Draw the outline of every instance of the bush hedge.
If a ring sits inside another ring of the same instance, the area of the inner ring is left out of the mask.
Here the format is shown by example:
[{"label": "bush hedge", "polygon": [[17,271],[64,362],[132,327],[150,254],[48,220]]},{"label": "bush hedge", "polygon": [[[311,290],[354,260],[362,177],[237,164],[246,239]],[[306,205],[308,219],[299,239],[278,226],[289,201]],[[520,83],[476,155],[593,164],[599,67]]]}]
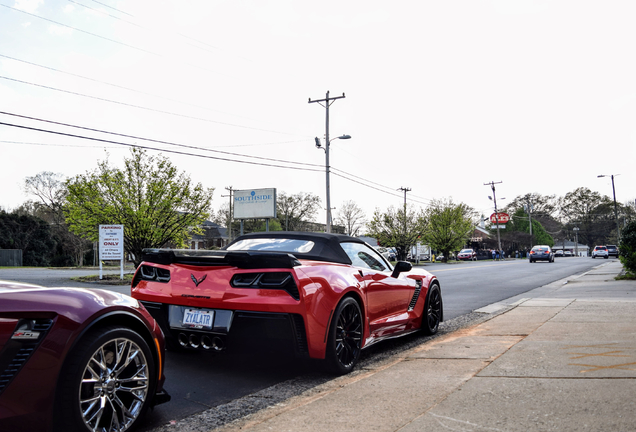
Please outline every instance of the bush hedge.
[{"label": "bush hedge", "polygon": [[632,221],[621,231],[621,241],[619,245],[619,258],[625,269],[633,274],[636,274],[636,221]]}]

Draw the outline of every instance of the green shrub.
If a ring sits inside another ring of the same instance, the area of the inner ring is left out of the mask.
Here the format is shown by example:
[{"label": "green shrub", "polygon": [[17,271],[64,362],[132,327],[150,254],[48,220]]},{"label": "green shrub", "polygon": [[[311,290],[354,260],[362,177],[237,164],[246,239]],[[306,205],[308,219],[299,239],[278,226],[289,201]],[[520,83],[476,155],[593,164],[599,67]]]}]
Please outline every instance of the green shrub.
[{"label": "green shrub", "polygon": [[621,231],[621,241],[619,245],[619,258],[625,269],[630,272],[636,274],[636,221],[632,221]]}]

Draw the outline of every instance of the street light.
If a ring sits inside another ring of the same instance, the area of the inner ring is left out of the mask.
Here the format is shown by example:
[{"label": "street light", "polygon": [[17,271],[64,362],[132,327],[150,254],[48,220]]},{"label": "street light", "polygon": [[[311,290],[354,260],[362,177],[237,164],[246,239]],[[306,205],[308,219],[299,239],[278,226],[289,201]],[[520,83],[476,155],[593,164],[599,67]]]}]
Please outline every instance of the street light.
[{"label": "street light", "polygon": [[330,191],[330,175],[329,152],[330,144],[332,140],[339,139],[351,139],[351,136],[346,134],[327,140],[324,148],[320,145],[320,140],[317,136],[315,139],[316,147],[325,151],[325,156],[326,160],[325,164],[326,170],[326,206],[327,204],[326,213],[326,232],[329,233],[331,232],[332,219],[331,214]]},{"label": "street light", "polygon": [[614,176],[613,174],[611,175],[600,175],[596,176],[599,178],[604,177],[611,177],[612,183],[613,194],[614,206],[614,210],[616,223],[618,242],[620,242],[620,232],[619,223],[616,200],[614,182]]},{"label": "street light", "polygon": [[491,181],[490,183],[486,183],[483,185],[490,185],[493,193],[492,197],[488,195],[488,198],[494,202],[495,215],[497,235],[498,246],[500,253],[502,249],[501,244],[499,228],[499,215],[497,207],[495,189],[495,184],[503,183],[501,182],[502,181],[498,182]]},{"label": "street light", "polygon": [[578,258],[578,234],[579,228],[577,227],[573,227],[573,231],[575,232],[575,254]]}]

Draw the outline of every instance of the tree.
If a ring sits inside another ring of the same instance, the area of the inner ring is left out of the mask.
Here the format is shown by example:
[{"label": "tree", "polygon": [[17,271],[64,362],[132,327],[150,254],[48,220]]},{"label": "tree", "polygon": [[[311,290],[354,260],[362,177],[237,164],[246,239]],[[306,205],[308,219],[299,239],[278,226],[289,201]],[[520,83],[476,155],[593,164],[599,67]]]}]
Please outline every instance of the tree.
[{"label": "tree", "polygon": [[[543,196],[537,193],[530,193],[518,196],[504,208],[504,212],[515,216],[515,218],[522,217],[527,219],[529,214],[533,221],[533,235],[534,233],[534,221],[538,221],[545,231],[556,234],[562,230],[563,226],[557,218],[559,209],[559,199],[554,195]],[[531,244],[528,242],[521,242],[525,246]],[[539,243],[535,241],[534,244],[548,244],[546,243]],[[506,240],[517,241],[510,238]],[[517,231],[517,233],[521,233],[525,231]],[[525,228],[529,228],[528,223]]]},{"label": "tree", "polygon": [[608,196],[604,196],[587,188],[581,187],[567,194],[560,201],[560,212],[566,223],[566,226],[570,228],[576,225],[579,229],[579,239],[591,248],[596,244],[606,244],[610,233],[615,229],[616,225],[613,208],[613,202]]},{"label": "tree", "polygon": [[621,241],[619,245],[619,258],[625,269],[634,275],[636,275],[636,220],[628,224],[622,231]]},{"label": "tree", "polygon": [[378,243],[384,246],[397,248],[397,260],[405,260],[410,249],[417,243],[419,238],[423,235],[425,227],[424,217],[422,212],[417,213],[413,210],[405,212],[403,208],[398,210],[391,206],[383,213],[378,209],[375,210],[372,220],[367,225],[368,235],[377,239]]},{"label": "tree", "polygon": [[310,222],[314,220],[316,214],[320,208],[321,200],[319,196],[309,193],[305,193],[301,192],[297,194],[291,195],[281,192],[277,198],[277,217],[282,228],[287,231],[302,231],[306,222]]},{"label": "tree", "polygon": [[45,171],[30,177],[26,177],[24,183],[24,189],[27,194],[33,195],[39,198],[39,205],[44,212],[49,215],[51,223],[57,225],[64,223],[64,217],[62,208],[67,192],[67,190],[61,174]]},{"label": "tree", "polygon": [[474,231],[478,218],[477,212],[475,210],[463,203],[457,204],[453,203],[452,199],[432,200],[427,208],[424,215],[426,223],[423,238],[426,243],[434,250],[441,251],[444,257],[445,262],[452,251],[460,250],[466,243]]},{"label": "tree", "polygon": [[40,201],[28,201],[20,207],[20,211],[42,218],[49,223],[57,244],[54,256],[51,261],[51,265],[58,266],[83,265],[85,254],[92,252],[92,243],[70,232],[64,218],[63,207],[64,201],[68,192],[61,174],[45,171],[31,177],[26,177],[24,183],[24,189],[28,194],[36,196]]},{"label": "tree", "polygon": [[554,239],[544,228],[540,222],[536,219],[532,218],[532,237],[530,234],[530,226],[529,219],[523,208],[519,208],[512,216],[511,220],[506,224],[506,228],[502,238],[512,243],[516,243],[515,248],[520,249],[526,248],[529,249],[535,245],[545,245],[554,246]]},{"label": "tree", "polygon": [[344,226],[345,230],[345,234],[352,236],[358,236],[360,229],[365,225],[365,216],[364,212],[355,202],[350,200],[343,203],[336,215],[336,225]]},{"label": "tree", "polygon": [[533,217],[542,215],[554,217],[558,213],[559,207],[559,201],[554,194],[546,196],[536,193],[526,193],[528,194],[518,196],[507,205],[504,210],[505,211],[510,214],[516,213],[520,209],[526,209],[527,213],[527,206],[530,205]]},{"label": "tree", "polygon": [[23,251],[23,265],[28,266],[48,266],[52,260],[56,242],[51,233],[49,224],[43,220],[34,216],[26,214],[18,214],[17,212],[9,213],[0,210],[0,249],[19,249]]},{"label": "tree", "polygon": [[143,249],[163,247],[167,245],[182,247],[191,234],[200,232],[199,226],[207,219],[214,189],[206,189],[200,184],[194,185],[185,173],[179,173],[176,168],[165,156],[150,157],[146,151],[134,148],[131,151],[131,157],[124,160],[125,166],[123,170],[110,166],[108,160],[99,162],[97,170],[69,179],[66,183],[68,193],[64,207],[64,212],[71,231],[83,237],[94,241],[98,240],[98,225],[103,224],[123,224],[125,251],[132,255],[136,267],[140,263]]}]

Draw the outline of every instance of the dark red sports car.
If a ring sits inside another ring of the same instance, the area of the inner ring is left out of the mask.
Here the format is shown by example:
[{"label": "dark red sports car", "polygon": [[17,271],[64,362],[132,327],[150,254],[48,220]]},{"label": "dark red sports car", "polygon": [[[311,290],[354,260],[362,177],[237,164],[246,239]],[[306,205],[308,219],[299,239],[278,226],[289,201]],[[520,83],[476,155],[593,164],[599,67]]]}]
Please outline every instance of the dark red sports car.
[{"label": "dark red sports car", "polygon": [[358,238],[335,234],[288,232],[266,232],[242,235],[223,250],[213,251],[173,250],[165,249],[147,250],[132,282],[132,296],[144,304],[164,330],[169,348],[202,349],[219,350],[238,341],[288,338],[292,342],[297,355],[326,360],[329,366],[338,373],[348,373],[359,359],[361,349],[381,340],[422,330],[427,334],[435,334],[443,317],[442,298],[439,281],[427,271],[412,268],[409,262],[400,262],[394,267],[370,246]]},{"label": "dark red sports car", "polygon": [[163,390],[164,338],[160,328],[139,302],[128,296],[109,291],[66,288],[46,288],[33,285],[0,281],[0,431],[100,431],[104,432],[127,431],[136,424],[148,407],[171,399]]}]

